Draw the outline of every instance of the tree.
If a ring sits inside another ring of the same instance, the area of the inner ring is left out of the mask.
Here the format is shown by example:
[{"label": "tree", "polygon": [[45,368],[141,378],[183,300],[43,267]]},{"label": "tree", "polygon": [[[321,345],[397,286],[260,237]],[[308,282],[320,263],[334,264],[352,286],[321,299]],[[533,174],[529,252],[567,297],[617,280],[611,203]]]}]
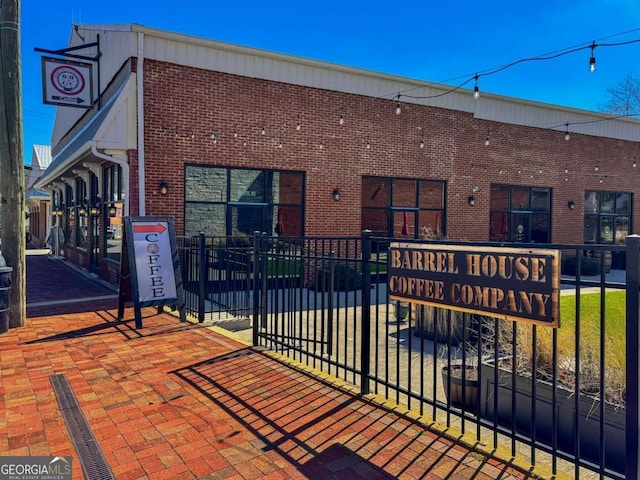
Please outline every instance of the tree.
[{"label": "tree", "polygon": [[26,245],[25,226],[25,184],[23,154],[23,138],[21,116],[21,78],[20,57],[19,0],[3,0],[0,4],[0,221],[2,225],[1,238],[2,253],[8,266],[13,268],[11,279],[9,326],[13,328],[24,326],[26,322],[26,278],[25,249]]},{"label": "tree", "polygon": [[624,79],[617,84],[606,89],[609,95],[608,102],[602,107],[605,112],[617,115],[635,115],[640,114],[640,77],[636,76],[632,73],[628,73]]}]

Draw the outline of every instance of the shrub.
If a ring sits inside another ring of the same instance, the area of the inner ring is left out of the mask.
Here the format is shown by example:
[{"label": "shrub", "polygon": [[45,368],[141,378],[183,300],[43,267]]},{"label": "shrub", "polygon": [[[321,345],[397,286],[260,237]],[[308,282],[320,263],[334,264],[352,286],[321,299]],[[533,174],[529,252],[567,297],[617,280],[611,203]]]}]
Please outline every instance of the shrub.
[{"label": "shrub", "polygon": [[591,257],[583,256],[579,257],[571,256],[564,259],[562,263],[562,274],[575,276],[577,269],[577,258],[580,258],[581,275],[598,275],[600,272],[600,265],[599,261]]}]

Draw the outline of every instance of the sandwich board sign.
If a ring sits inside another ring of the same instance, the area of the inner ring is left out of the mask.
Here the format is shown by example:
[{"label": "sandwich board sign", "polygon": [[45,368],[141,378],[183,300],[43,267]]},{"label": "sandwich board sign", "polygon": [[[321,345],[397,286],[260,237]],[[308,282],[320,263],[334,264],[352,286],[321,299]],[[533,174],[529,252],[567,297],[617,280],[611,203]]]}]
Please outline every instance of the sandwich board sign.
[{"label": "sandwich board sign", "polygon": [[177,306],[181,321],[186,321],[185,312],[185,299],[179,264],[173,217],[147,217],[124,217],[124,230],[120,268],[118,322],[123,318],[125,301],[133,301],[135,316],[136,328],[142,328],[141,307],[169,305]]}]

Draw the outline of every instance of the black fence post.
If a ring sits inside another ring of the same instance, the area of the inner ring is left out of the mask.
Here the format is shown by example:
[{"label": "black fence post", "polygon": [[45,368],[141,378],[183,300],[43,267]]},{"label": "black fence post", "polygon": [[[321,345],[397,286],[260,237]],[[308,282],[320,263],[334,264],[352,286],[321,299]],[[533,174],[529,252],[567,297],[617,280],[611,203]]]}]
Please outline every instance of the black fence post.
[{"label": "black fence post", "polygon": [[639,439],[640,419],[638,410],[639,406],[640,363],[639,352],[640,337],[639,322],[640,300],[640,235],[629,235],[626,240],[626,378],[626,455],[625,476],[626,480],[640,479],[639,463],[640,451]]},{"label": "black fence post", "polygon": [[198,252],[198,283],[199,287],[198,294],[198,322],[200,323],[204,322],[205,314],[206,285],[207,277],[207,262],[206,247],[205,234],[202,232],[199,233]]},{"label": "black fence post", "polygon": [[372,231],[365,229],[362,233],[362,310],[361,347],[361,392],[364,396],[370,393],[369,381],[370,373],[370,353],[371,331],[371,263],[370,259],[371,255],[371,237]]},{"label": "black fence post", "polygon": [[253,232],[253,303],[252,307],[253,311],[252,336],[252,342],[253,346],[258,346],[259,338],[258,334],[260,314],[260,298],[261,282],[259,273],[260,269],[259,267],[261,247],[261,233],[258,231]]},{"label": "black fence post", "polygon": [[[335,281],[335,253],[332,249],[329,254],[329,285],[328,294],[327,317],[327,355],[331,356],[333,353],[332,343],[333,339],[333,317],[334,303]],[[322,325],[321,340],[322,338],[321,349],[321,353],[324,353],[324,343],[325,338],[324,331],[324,322],[323,320]]]}]

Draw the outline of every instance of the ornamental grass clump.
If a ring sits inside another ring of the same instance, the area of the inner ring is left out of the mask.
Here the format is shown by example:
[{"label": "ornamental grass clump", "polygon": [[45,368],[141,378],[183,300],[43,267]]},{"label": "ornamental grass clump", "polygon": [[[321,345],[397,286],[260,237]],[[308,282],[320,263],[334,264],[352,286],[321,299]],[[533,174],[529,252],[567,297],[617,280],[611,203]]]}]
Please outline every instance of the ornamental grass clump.
[{"label": "ornamental grass clump", "polygon": [[[597,399],[602,399],[618,406],[625,406],[626,381],[625,372],[626,353],[625,308],[626,293],[622,291],[605,292],[604,306],[604,321],[601,321],[601,293],[581,294],[579,300],[579,315],[576,314],[577,299],[575,295],[562,296],[560,303],[560,328],[556,329],[542,326],[535,327],[522,323],[507,325],[511,322],[501,322],[505,331],[503,334],[510,344],[515,329],[517,343],[517,357],[516,366],[517,372],[531,375],[534,368],[536,379],[552,382],[555,367],[556,380],[559,385],[572,391],[576,390],[576,378],[579,383],[579,392]],[[554,360],[554,340],[556,344],[556,356]]]}]

